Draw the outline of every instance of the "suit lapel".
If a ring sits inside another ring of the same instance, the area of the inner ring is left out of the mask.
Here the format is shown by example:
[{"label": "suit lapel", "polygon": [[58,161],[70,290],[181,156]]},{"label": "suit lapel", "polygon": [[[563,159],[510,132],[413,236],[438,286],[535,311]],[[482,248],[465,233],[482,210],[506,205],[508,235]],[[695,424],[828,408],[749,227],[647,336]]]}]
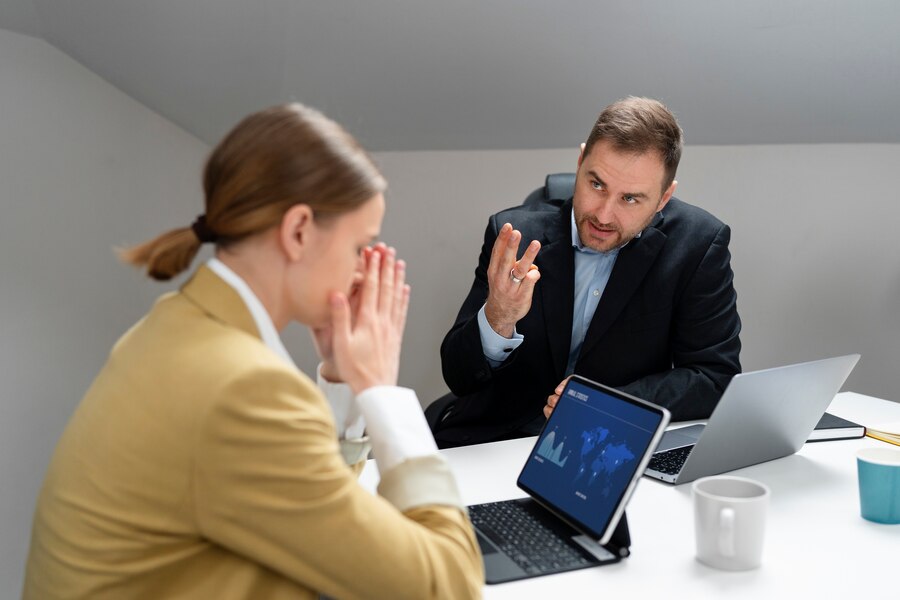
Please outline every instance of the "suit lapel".
[{"label": "suit lapel", "polygon": [[541,278],[538,284],[541,298],[547,337],[554,366],[557,373],[563,373],[567,364],[571,341],[574,304],[574,252],[571,242],[571,200],[560,209],[560,219],[554,231],[548,233],[548,241],[539,252],[536,262],[541,269]]},{"label": "suit lapel", "polygon": [[609,327],[619,316],[655,261],[667,238],[665,234],[655,227],[662,221],[662,215],[658,214],[650,226],[645,229],[641,237],[633,241],[621,249],[605,289],[586,333],[579,360],[593,348]]}]

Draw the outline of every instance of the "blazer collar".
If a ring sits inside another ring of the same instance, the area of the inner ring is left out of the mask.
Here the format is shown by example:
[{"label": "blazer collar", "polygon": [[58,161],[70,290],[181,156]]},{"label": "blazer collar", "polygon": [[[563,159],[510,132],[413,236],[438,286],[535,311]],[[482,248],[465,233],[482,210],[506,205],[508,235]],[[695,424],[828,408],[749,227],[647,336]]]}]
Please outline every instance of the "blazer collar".
[{"label": "blazer collar", "polygon": [[223,323],[237,328],[261,340],[261,335],[249,310],[243,300],[235,290],[204,264],[194,274],[181,288],[181,293],[211,317]]},{"label": "blazer collar", "polygon": [[544,323],[555,369],[559,373],[563,373],[567,364],[571,341],[574,304],[574,253],[571,234],[571,223],[572,199],[561,206],[555,218],[543,233],[542,246],[535,261],[541,269],[541,278],[537,288],[540,292]]},{"label": "blazer collar", "polygon": [[[574,251],[571,234],[572,198],[560,207],[556,218],[544,232],[541,249],[536,260],[539,267],[548,266],[541,269],[541,278],[539,286],[544,313],[543,318],[547,332],[553,362],[557,372],[564,373],[571,345],[574,304]],[[660,229],[665,219],[662,211],[655,215],[640,237],[633,240],[621,249],[609,281],[586,334],[581,353],[585,355],[620,314],[655,260],[667,237]]]},{"label": "blazer collar", "polygon": [[587,354],[596,344],[609,327],[618,317],[644,279],[665,244],[667,236],[660,228],[665,220],[661,211],[655,215],[650,224],[640,236],[621,248],[606,287],[587,330],[581,352],[581,356]]}]

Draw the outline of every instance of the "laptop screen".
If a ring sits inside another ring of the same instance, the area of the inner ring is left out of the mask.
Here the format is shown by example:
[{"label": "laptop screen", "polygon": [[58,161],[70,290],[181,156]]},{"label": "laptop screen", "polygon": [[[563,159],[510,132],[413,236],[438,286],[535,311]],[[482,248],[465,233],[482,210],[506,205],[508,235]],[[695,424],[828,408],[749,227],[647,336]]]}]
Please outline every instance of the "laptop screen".
[{"label": "laptop screen", "polygon": [[581,530],[599,539],[621,512],[617,508],[634,480],[639,477],[638,468],[648,460],[669,418],[664,409],[584,379],[573,377],[565,388],[555,409],[542,431],[534,448],[519,477],[518,483],[520,487]]}]

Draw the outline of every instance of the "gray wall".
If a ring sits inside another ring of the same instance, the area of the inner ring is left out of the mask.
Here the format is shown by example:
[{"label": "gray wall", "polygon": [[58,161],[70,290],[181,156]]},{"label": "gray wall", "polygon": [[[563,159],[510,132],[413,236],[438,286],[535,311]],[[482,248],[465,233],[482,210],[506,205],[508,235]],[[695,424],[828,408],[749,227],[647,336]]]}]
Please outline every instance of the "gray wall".
[{"label": "gray wall", "polygon": [[785,145],[779,146],[689,147],[680,174],[682,198],[704,206],[733,226],[732,252],[743,332],[745,370],[858,351],[863,356],[843,388],[892,400],[900,400],[900,377],[896,365],[900,352],[900,253],[897,249],[895,228],[900,216],[897,187],[897,169],[900,164],[900,145]]},{"label": "gray wall", "polygon": [[[168,287],[147,281],[115,261],[110,247],[140,240],[167,227],[187,224],[202,206],[198,176],[208,147],[125,96],[42,41],[0,30],[0,245],[0,495],[0,598],[18,596],[34,501],[56,438],[115,340]],[[689,147],[679,174],[679,196],[714,212],[733,226],[733,251],[740,311],[744,321],[744,368],[752,369],[854,351],[864,356],[845,388],[896,400],[899,382],[894,363],[900,349],[900,257],[888,228],[900,218],[894,172],[900,163],[900,145],[789,146]],[[438,346],[470,284],[487,217],[492,212],[517,203],[550,172],[575,169],[577,139],[570,149],[529,151],[380,153],[375,156],[391,182],[383,236],[408,259],[413,296],[401,375],[402,383],[417,389],[423,405],[444,392],[438,358]],[[293,325],[285,334],[288,347],[306,369],[316,363],[305,331]]]},{"label": "gray wall", "polygon": [[138,241],[166,227],[187,224],[202,207],[198,174],[208,147],[169,122],[135,102],[44,42],[0,29],[0,283],[0,499],[0,598],[18,597],[35,498],[49,457],[68,417],[97,372],[116,338],[144,312],[162,289],[115,261],[112,246]]},{"label": "gray wall", "polygon": [[[744,322],[742,359],[745,371],[858,351],[863,356],[844,389],[897,400],[900,380],[894,365],[900,353],[900,259],[890,227],[900,219],[894,172],[900,163],[900,145],[849,145],[703,146],[687,147],[679,171],[677,196],[708,209],[733,227],[732,251],[740,313]],[[446,392],[440,373],[438,347],[470,286],[487,219],[490,213],[518,203],[551,172],[575,170],[577,139],[571,149],[531,151],[380,153],[376,157],[389,179],[388,212],[382,236],[410,260],[409,275],[413,290],[401,380],[417,390],[424,404]],[[313,355],[301,355],[308,365],[315,363]]]}]

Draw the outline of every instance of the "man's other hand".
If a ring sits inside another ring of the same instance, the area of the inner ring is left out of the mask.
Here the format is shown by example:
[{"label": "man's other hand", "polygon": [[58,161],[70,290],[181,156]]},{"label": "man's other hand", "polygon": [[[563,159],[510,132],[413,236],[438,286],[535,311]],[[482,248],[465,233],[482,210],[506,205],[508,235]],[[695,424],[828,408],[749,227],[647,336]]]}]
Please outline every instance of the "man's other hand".
[{"label": "man's other hand", "polygon": [[545,417],[548,419],[555,408],[558,402],[560,396],[571,376],[571,375],[567,377],[557,386],[552,394],[548,396],[546,405],[543,410]]}]

